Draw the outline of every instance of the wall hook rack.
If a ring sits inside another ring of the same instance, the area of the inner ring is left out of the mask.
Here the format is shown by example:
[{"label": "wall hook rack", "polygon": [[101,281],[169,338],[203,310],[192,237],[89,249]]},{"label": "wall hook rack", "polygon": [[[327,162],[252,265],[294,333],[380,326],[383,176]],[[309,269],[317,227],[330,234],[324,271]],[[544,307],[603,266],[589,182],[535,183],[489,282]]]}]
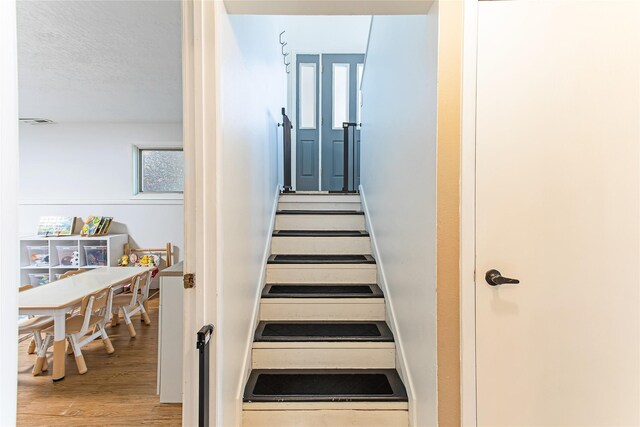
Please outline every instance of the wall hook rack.
[{"label": "wall hook rack", "polygon": [[288,74],[290,73],[290,69],[289,68],[290,62],[287,62],[287,57],[290,53],[291,52],[286,52],[284,51],[285,47],[288,43],[287,42],[283,40],[283,36],[285,35],[286,31],[282,31],[279,35],[279,42],[281,45],[281,53],[283,57],[283,63],[285,66],[286,73]]}]

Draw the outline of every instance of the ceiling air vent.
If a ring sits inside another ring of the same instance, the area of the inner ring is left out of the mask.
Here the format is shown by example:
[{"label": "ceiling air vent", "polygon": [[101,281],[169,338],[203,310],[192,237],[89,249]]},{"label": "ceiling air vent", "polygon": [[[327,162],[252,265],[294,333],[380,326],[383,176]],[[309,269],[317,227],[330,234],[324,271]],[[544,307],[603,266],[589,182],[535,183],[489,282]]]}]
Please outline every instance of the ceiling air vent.
[{"label": "ceiling air vent", "polygon": [[32,125],[47,124],[52,124],[56,123],[49,119],[39,118],[19,118],[20,123],[34,124]]}]

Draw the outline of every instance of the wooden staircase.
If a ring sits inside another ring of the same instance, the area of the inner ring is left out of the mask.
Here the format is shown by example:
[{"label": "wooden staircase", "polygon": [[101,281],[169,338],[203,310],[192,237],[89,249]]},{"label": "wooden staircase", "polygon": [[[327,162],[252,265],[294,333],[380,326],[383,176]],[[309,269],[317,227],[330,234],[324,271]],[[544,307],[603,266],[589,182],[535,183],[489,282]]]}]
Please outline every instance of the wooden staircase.
[{"label": "wooden staircase", "polygon": [[384,295],[376,283],[377,275],[359,195],[319,194],[287,194],[280,197],[272,241],[272,254],[268,261],[265,286],[260,304],[260,321],[255,332],[252,354],[252,370],[245,388],[243,407],[243,427],[337,426],[408,426],[408,402],[406,390],[396,370],[396,355],[394,337],[386,322]]}]

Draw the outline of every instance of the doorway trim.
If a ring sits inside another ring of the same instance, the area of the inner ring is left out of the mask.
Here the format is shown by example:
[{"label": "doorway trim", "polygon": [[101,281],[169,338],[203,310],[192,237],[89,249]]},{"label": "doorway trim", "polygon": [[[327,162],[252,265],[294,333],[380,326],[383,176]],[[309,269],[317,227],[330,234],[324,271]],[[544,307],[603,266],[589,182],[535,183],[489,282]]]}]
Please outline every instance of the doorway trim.
[{"label": "doorway trim", "polygon": [[[185,160],[184,217],[184,273],[195,273],[195,287],[184,290],[183,359],[183,389],[182,426],[198,425],[198,356],[195,343],[196,333],[204,324],[212,323],[217,327],[217,309],[218,261],[218,181],[217,176],[219,158],[217,154],[220,138],[219,123],[219,70],[216,62],[217,42],[215,35],[219,3],[205,0],[184,0],[182,4],[183,145]],[[209,392],[209,407],[210,419],[215,424],[217,393],[216,368],[218,331],[215,331],[210,341]]]},{"label": "doorway trim", "polygon": [[0,425],[15,425],[17,406],[18,334],[17,320],[18,314],[19,259],[18,204],[19,180],[19,131],[17,41],[17,13],[15,0],[5,0],[0,3],[0,90],[2,96],[0,103],[0,286],[0,343],[4,347],[0,357],[0,365],[2,369],[2,387],[0,387]]},{"label": "doorway trim", "polygon": [[461,184],[460,193],[460,373],[461,399],[461,426],[477,426],[476,351],[475,283],[475,213],[476,209],[475,198],[476,176],[476,84],[478,29],[478,0],[464,0],[464,10],[462,64],[462,89],[460,179]]}]

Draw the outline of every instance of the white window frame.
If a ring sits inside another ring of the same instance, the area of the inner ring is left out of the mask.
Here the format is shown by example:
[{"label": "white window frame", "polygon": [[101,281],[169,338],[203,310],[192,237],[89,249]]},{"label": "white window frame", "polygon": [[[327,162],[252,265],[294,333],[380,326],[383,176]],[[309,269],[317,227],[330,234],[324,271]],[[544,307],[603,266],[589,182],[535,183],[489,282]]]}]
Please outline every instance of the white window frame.
[{"label": "white window frame", "polygon": [[132,186],[133,194],[132,199],[159,200],[184,200],[184,191],[178,192],[141,192],[141,152],[149,150],[180,151],[184,152],[183,146],[178,143],[168,145],[133,145],[132,154]]}]

